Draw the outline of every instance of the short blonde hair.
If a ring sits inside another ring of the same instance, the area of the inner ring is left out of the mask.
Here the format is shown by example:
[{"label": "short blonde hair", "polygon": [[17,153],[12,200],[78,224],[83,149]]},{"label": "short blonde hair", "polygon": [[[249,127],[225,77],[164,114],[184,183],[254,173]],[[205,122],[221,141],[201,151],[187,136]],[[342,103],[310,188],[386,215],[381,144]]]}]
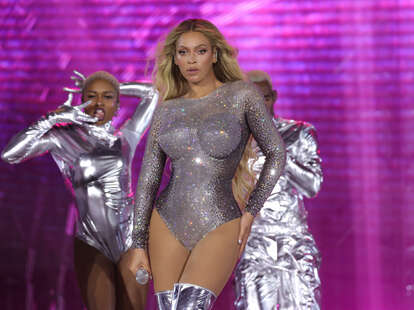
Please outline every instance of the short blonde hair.
[{"label": "short blonde hair", "polygon": [[107,82],[112,85],[115,91],[116,95],[116,101],[119,109],[120,95],[120,85],[118,80],[111,74],[105,71],[97,71],[88,76],[83,83],[82,88],[82,101],[86,101],[86,91],[89,85],[93,82],[97,80],[103,80]]},{"label": "short blonde hair", "polygon": [[260,70],[252,70],[246,73],[248,80],[249,80],[254,83],[257,83],[266,82],[270,88],[271,89],[273,89],[273,86],[271,78],[268,73],[265,72]]}]

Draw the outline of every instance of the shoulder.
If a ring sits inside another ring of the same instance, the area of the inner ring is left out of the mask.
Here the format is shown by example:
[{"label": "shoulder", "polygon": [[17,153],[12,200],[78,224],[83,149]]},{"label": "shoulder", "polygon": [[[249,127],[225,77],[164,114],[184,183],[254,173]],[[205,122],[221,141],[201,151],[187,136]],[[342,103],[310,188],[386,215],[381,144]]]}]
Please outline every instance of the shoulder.
[{"label": "shoulder", "polygon": [[304,134],[308,134],[313,136],[316,137],[316,130],[315,126],[310,123],[303,121],[296,121],[300,127],[302,133],[303,132]]},{"label": "shoulder", "polygon": [[177,105],[177,100],[175,99],[170,99],[170,100],[159,102],[156,107],[152,118],[152,124],[156,123],[160,123],[164,120],[168,118],[171,113],[173,108]]},{"label": "shoulder", "polygon": [[303,121],[290,119],[286,119],[279,116],[279,117],[274,118],[274,122],[279,126],[285,127],[283,126],[289,126],[297,129],[298,130],[305,132],[309,132],[316,131],[315,127],[310,123]]},{"label": "shoulder", "polygon": [[286,124],[286,125],[290,126],[299,132],[300,136],[308,138],[308,139],[312,139],[316,140],[317,138],[317,134],[315,126],[308,122],[297,120],[291,120],[283,119],[279,118],[279,121]]},{"label": "shoulder", "polygon": [[158,103],[157,109],[159,112],[160,113],[167,113],[174,109],[182,104],[182,98],[176,98],[172,99],[169,99]]},{"label": "shoulder", "polygon": [[166,101],[160,102],[158,103],[156,109],[155,107],[154,116],[160,116],[166,113],[168,113],[168,111],[173,104],[174,106],[174,103],[175,99],[171,99]]},{"label": "shoulder", "polygon": [[237,93],[238,95],[251,96],[261,96],[259,91],[257,87],[251,82],[246,81],[242,80],[241,80],[236,81],[227,83],[230,90]]},{"label": "shoulder", "polygon": [[245,107],[254,106],[262,101],[264,105],[264,99],[258,88],[252,83],[241,80],[232,82],[226,83],[224,95],[231,98],[236,101],[241,103],[243,102]]}]

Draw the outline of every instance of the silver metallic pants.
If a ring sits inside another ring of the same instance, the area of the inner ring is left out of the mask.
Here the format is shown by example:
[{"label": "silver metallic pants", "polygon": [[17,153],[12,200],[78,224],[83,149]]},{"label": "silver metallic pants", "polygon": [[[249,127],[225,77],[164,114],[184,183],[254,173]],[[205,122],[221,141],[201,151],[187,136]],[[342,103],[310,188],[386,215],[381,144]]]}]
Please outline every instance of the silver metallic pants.
[{"label": "silver metallic pants", "polygon": [[[286,310],[320,310],[320,280],[318,274],[320,256],[311,235],[301,236],[290,235],[279,238],[264,238],[262,243],[256,243],[254,238],[249,239],[250,247],[256,244],[256,251],[244,253],[236,270],[235,286],[237,299],[235,303],[236,309],[263,310],[281,309]],[[273,250],[273,255],[268,255],[268,250]],[[278,261],[272,261],[276,256]]]}]

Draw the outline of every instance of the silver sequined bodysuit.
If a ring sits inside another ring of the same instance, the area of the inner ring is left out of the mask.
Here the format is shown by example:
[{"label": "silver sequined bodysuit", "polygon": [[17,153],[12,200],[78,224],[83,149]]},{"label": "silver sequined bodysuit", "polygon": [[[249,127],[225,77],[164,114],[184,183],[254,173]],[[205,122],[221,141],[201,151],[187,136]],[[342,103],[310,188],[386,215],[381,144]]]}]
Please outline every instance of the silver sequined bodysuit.
[{"label": "silver sequined bodysuit", "polygon": [[[320,310],[320,282],[318,272],[321,258],[314,239],[308,229],[307,220],[307,214],[303,201],[303,196],[310,198],[316,196],[320,189],[323,177],[315,129],[312,125],[299,121],[276,118],[275,123],[285,143],[287,155],[285,170],[278,181],[271,194],[253,223],[245,250],[235,271],[236,297],[235,305],[237,310],[271,310],[275,309],[292,310]],[[258,173],[261,171],[265,158],[264,154],[257,150],[259,157],[254,163],[253,170]]]},{"label": "silver sequined bodysuit", "polygon": [[133,83],[121,84],[121,94],[143,98],[131,119],[125,123],[119,131],[115,131],[110,123],[100,126],[91,125],[57,124],[52,120],[57,113],[50,114],[36,122],[26,129],[17,134],[3,151],[2,158],[9,163],[18,163],[42,154],[46,152],[50,152],[74,194],[79,214],[76,235],[81,240],[94,247],[114,262],[118,262],[119,256],[130,247],[132,242],[132,210],[133,200],[130,183],[130,176],[131,164],[136,147],[145,130],[149,124],[157,103],[158,95],[150,85]]},{"label": "silver sequined bodysuit", "polygon": [[[209,232],[223,224],[242,215],[232,193],[232,180],[251,132],[267,157],[259,180],[249,199],[246,210],[254,215],[260,210],[277,181],[284,167],[285,155],[283,142],[266,110],[262,97],[254,85],[242,81],[238,81],[225,84],[206,96],[198,99],[178,98],[161,103],[154,115],[136,191],[133,242],[133,246],[142,248],[146,246],[147,231],[141,229],[148,226],[153,204],[170,230],[183,245],[190,250]],[[172,161],[172,172],[169,184],[155,201],[167,155]]]}]

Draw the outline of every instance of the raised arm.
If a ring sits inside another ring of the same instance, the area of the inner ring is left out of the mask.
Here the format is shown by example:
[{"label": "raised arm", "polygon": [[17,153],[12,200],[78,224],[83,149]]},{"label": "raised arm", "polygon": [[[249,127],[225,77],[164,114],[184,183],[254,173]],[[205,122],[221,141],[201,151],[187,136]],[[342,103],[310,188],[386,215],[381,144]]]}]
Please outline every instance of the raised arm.
[{"label": "raised arm", "polygon": [[161,106],[155,112],[150,131],[147,139],[145,151],[135,195],[134,218],[133,231],[132,235],[133,241],[132,248],[137,248],[146,249],[147,245],[149,222],[155,198],[160,185],[166,159],[166,155],[160,147],[158,139],[161,125]]},{"label": "raised arm", "polygon": [[131,96],[139,98],[142,98],[135,111],[131,119],[127,120],[122,127],[121,130],[127,139],[131,147],[131,152],[134,152],[137,145],[143,136],[151,121],[151,119],[156,108],[159,96],[157,91],[153,88],[151,84],[132,82],[130,83],[122,83],[120,86],[120,92],[122,95]]},{"label": "raised arm", "polygon": [[309,198],[314,197],[319,192],[323,178],[321,166],[321,160],[319,153],[317,138],[315,128],[310,125],[304,124],[299,136],[298,145],[299,147],[293,152],[289,152],[286,163],[285,172],[288,176],[289,182],[303,195]]},{"label": "raised arm", "polygon": [[151,84],[145,83],[132,82],[128,83],[122,83],[120,87],[120,93],[123,95],[137,97],[142,98],[142,100],[136,109],[132,117],[126,125],[128,129],[135,132],[140,136],[144,133],[145,129],[149,126],[151,119],[157,105],[158,100],[159,96],[158,92]]},{"label": "raised arm", "polygon": [[[120,94],[122,95],[135,97],[143,99],[137,107],[131,119],[126,121],[121,130],[126,134],[127,138],[131,145],[131,149],[135,151],[135,148],[151,121],[152,116],[156,108],[159,96],[158,92],[150,83],[138,82],[126,82],[120,84]],[[75,70],[74,75],[70,77],[75,83],[76,88],[71,88],[65,87],[64,90],[71,93],[81,93],[85,79],[85,76],[79,72]]]},{"label": "raised arm", "polygon": [[2,152],[1,156],[4,161],[11,164],[19,163],[25,160],[33,158],[53,149],[57,142],[53,136],[47,134],[56,124],[73,124],[71,123],[81,124],[84,122],[96,122],[96,119],[87,115],[80,110],[86,105],[84,104],[78,107],[71,107],[70,102],[72,99],[72,94],[69,94],[68,100],[57,111],[49,113],[31,125],[14,136]]},{"label": "raised arm", "polygon": [[286,157],[285,147],[283,141],[265,107],[263,96],[255,89],[253,85],[248,84],[246,96],[245,116],[249,127],[253,136],[266,158],[255,188],[252,192],[249,199],[245,210],[254,216],[258,213],[271,193],[284,168]]}]

